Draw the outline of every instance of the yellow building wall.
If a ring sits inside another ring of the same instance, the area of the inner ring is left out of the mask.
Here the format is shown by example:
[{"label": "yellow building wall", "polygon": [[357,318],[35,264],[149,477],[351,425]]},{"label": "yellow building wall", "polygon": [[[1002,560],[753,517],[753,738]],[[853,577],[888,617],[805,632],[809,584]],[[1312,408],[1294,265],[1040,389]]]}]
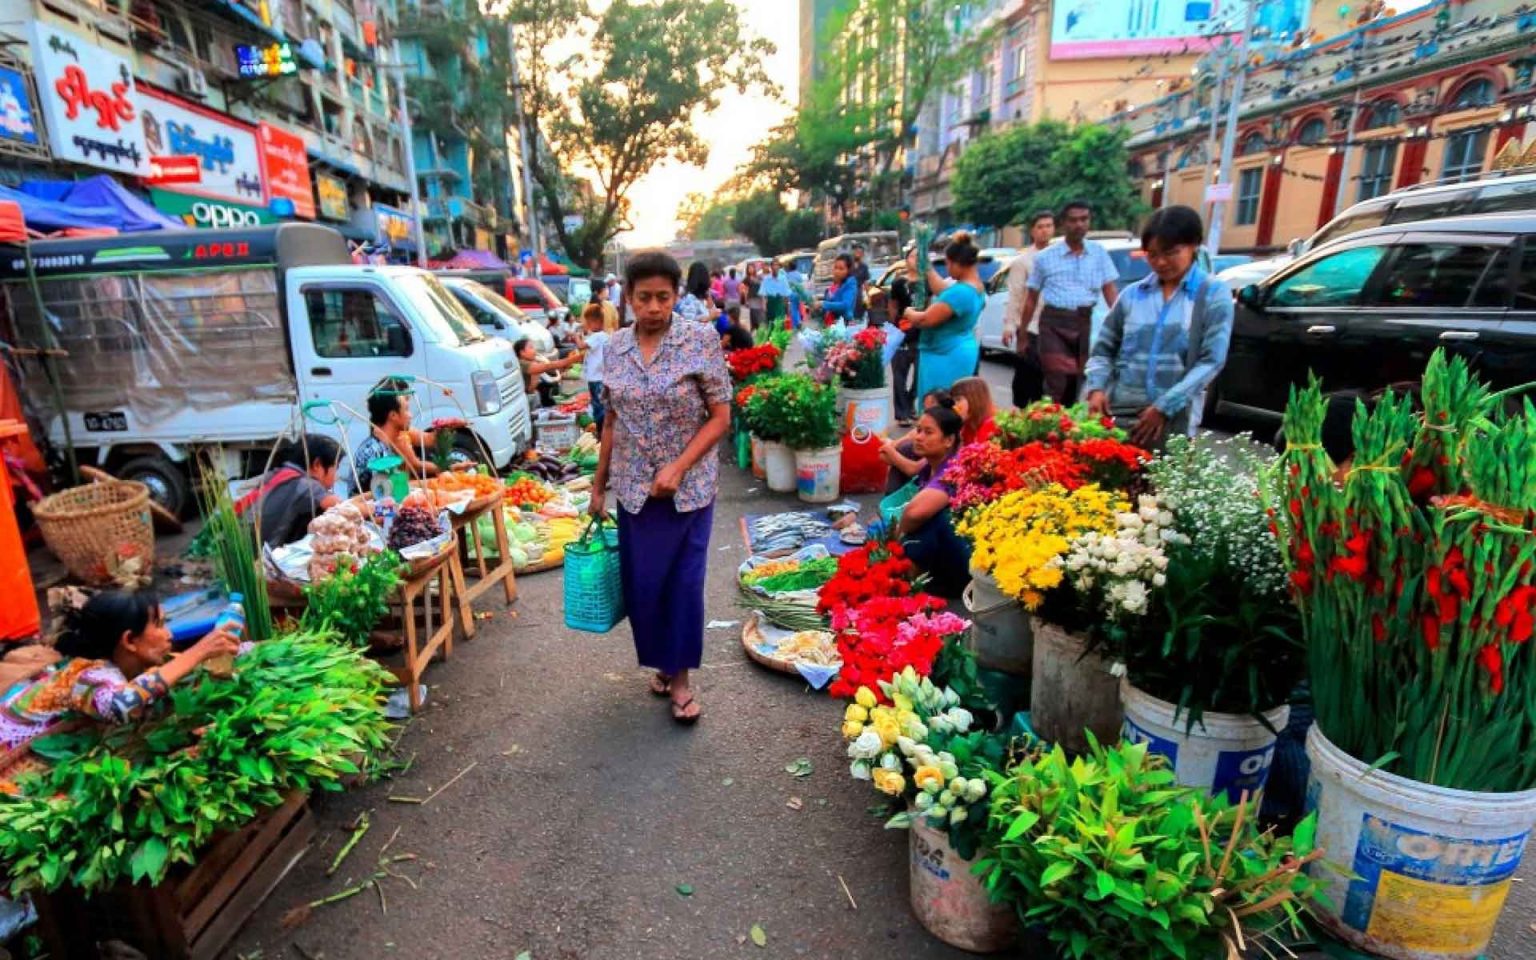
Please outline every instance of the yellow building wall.
[{"label": "yellow building wall", "polygon": [[1321,178],[1326,176],[1330,153],[1327,145],[1286,151],[1283,176],[1276,210],[1272,243],[1283,246],[1294,238],[1310,236],[1318,228],[1317,217],[1323,193],[1324,184]]}]

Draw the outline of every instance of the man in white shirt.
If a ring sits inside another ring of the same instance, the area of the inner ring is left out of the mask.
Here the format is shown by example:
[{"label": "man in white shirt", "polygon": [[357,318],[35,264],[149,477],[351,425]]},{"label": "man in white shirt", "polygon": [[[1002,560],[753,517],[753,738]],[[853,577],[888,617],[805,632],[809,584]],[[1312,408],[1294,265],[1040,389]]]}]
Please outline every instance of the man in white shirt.
[{"label": "man in white shirt", "polygon": [[1055,216],[1051,210],[1038,211],[1030,218],[1028,229],[1030,244],[1010,263],[1007,281],[1008,299],[1004,310],[1003,339],[1004,346],[1013,346],[1020,335],[1025,338],[1018,351],[1019,355],[1015,365],[1012,389],[1014,406],[1020,408],[1043,398],[1043,379],[1037,347],[1040,313],[1044,301],[1038,301],[1032,315],[1025,321],[1023,314],[1029,291],[1028,280],[1033,270],[1036,255],[1050,244],[1055,231]]}]

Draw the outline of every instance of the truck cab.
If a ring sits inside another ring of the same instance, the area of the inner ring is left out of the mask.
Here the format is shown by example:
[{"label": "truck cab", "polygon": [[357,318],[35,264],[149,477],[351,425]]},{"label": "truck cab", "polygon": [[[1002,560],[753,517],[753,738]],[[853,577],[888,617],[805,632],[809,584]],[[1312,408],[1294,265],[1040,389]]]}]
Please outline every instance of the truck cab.
[{"label": "truck cab", "polygon": [[[259,473],[279,438],[307,430],[336,436],[347,454],[368,434],[366,398],[373,385],[388,375],[413,381],[415,422],[425,429],[435,417],[463,417],[476,437],[463,450],[502,468],[531,441],[531,422],[511,344],[485,335],[433,276],[416,268],[354,265],[344,239],[332,228],[311,224],[284,224],[250,229],[178,231],[40,241],[25,248],[0,246],[0,301],[12,321],[11,342],[38,350],[26,379],[28,400],[54,446],[71,439],[81,461],[146,484],[160,503],[177,514],[187,510],[197,454],[218,457],[232,479]],[[346,463],[340,477],[355,480]]]}]

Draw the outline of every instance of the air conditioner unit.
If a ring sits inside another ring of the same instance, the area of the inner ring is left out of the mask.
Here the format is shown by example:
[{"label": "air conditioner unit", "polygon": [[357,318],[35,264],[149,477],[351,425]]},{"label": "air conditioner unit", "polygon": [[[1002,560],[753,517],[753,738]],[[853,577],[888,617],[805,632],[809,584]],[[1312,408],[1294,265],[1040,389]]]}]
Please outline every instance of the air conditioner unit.
[{"label": "air conditioner unit", "polygon": [[207,79],[201,70],[192,66],[182,66],[176,80],[176,85],[178,92],[200,99],[205,99],[209,93]]}]

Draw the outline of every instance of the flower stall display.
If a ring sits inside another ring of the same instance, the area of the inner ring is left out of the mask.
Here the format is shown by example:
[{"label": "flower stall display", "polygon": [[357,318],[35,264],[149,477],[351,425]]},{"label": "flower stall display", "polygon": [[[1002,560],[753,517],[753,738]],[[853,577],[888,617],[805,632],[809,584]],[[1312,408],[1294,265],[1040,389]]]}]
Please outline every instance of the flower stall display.
[{"label": "flower stall display", "polygon": [[[1536,606],[1536,410],[1527,399],[1515,413],[1459,360],[1435,354],[1422,377],[1422,414],[1405,398],[1386,395],[1370,410],[1356,406],[1352,464],[1333,464],[1320,445],[1327,400],[1316,382],[1294,394],[1286,412],[1278,527],[1308,649],[1316,723],[1306,741],[1321,835],[1331,860],[1346,870],[1368,857],[1373,869],[1366,879],[1325,883],[1336,906],[1322,917],[1332,932],[1390,957],[1422,956],[1426,944],[1445,957],[1472,957],[1484,948],[1497,920],[1497,909],[1483,910],[1469,926],[1459,905],[1472,895],[1500,904],[1536,816],[1536,658],[1530,639]],[[1410,940],[1394,920],[1403,910],[1382,891],[1402,882],[1425,886]],[[1426,853],[1410,860],[1391,854],[1410,838]],[[1352,908],[1338,910],[1346,893]]]},{"label": "flower stall display", "polygon": [[822,360],[822,366],[830,377],[851,390],[877,390],[886,386],[886,367],[883,361],[883,350],[886,339],[886,333],[879,327],[867,327],[845,339],[836,340],[829,345]]},{"label": "flower stall display", "polygon": [[1021,409],[1000,412],[996,416],[999,443],[1005,449],[1012,449],[1032,443],[1058,443],[1071,440],[1108,439],[1122,441],[1127,437],[1126,431],[1116,428],[1111,418],[1091,415],[1084,404],[1067,407],[1055,402],[1046,400],[1037,402]]},{"label": "flower stall display", "polygon": [[861,687],[877,689],[880,680],[911,666],[925,677],[930,673],[946,637],[964,632],[970,624],[953,614],[941,613],[943,601],[925,594],[911,596],[875,598],[832,617],[842,668],[828,689],[833,697],[848,697]]},{"label": "flower stall display", "polygon": [[1040,932],[1058,956],[1080,960],[1114,957],[1236,957],[1251,946],[1276,956],[1291,953],[1285,942],[1301,934],[1300,916],[1316,885],[1302,869],[1319,857],[1312,820],[1302,822],[1291,839],[1260,831],[1252,808],[1176,785],[1163,759],[1149,752],[1146,744],[1124,743],[1108,747],[1092,742],[1087,753],[1070,761],[1061,746],[1029,752],[1005,772],[989,774],[991,850],[982,854],[979,866],[993,895],[1016,905],[1021,925]]},{"label": "flower stall display", "polygon": [[942,478],[956,487],[951,507],[960,513],[996,500],[1014,491],[1056,483],[1069,491],[1091,483],[1106,489],[1125,489],[1141,470],[1149,457],[1145,450],[1108,438],[1053,442],[1035,441],[1008,450],[992,442],[970,444],[962,448],[946,469]]},{"label": "flower stall display", "polygon": [[101,891],[118,884],[161,882],[174,867],[194,864],[211,841],[279,805],[293,791],[335,790],[387,747],[389,725],[382,713],[384,686],[393,681],[385,669],[323,634],[293,633],[258,644],[239,658],[232,678],[204,677],[171,690],[169,709],[155,719],[126,726],[94,727],[37,738],[30,747],[49,766],[18,778],[19,794],[0,803],[0,862],[6,863],[11,896],[70,887],[86,892]]},{"label": "flower stall display", "polygon": [[963,516],[957,530],[973,542],[972,567],[992,577],[1004,593],[1020,601],[1031,612],[1039,609],[1049,591],[1063,583],[1063,568],[1055,561],[1064,556],[1075,538],[1091,532],[1113,534],[1116,514],[1129,506],[1118,494],[1091,484],[1070,491],[1060,484],[1048,484],[1038,490],[1020,489],[974,509]]},{"label": "flower stall display", "polygon": [[834,620],[847,617],[853,609],[873,599],[889,597],[905,597],[915,592],[919,574],[914,564],[907,559],[899,541],[875,539],[837,558],[836,572],[818,591],[817,612]]}]

